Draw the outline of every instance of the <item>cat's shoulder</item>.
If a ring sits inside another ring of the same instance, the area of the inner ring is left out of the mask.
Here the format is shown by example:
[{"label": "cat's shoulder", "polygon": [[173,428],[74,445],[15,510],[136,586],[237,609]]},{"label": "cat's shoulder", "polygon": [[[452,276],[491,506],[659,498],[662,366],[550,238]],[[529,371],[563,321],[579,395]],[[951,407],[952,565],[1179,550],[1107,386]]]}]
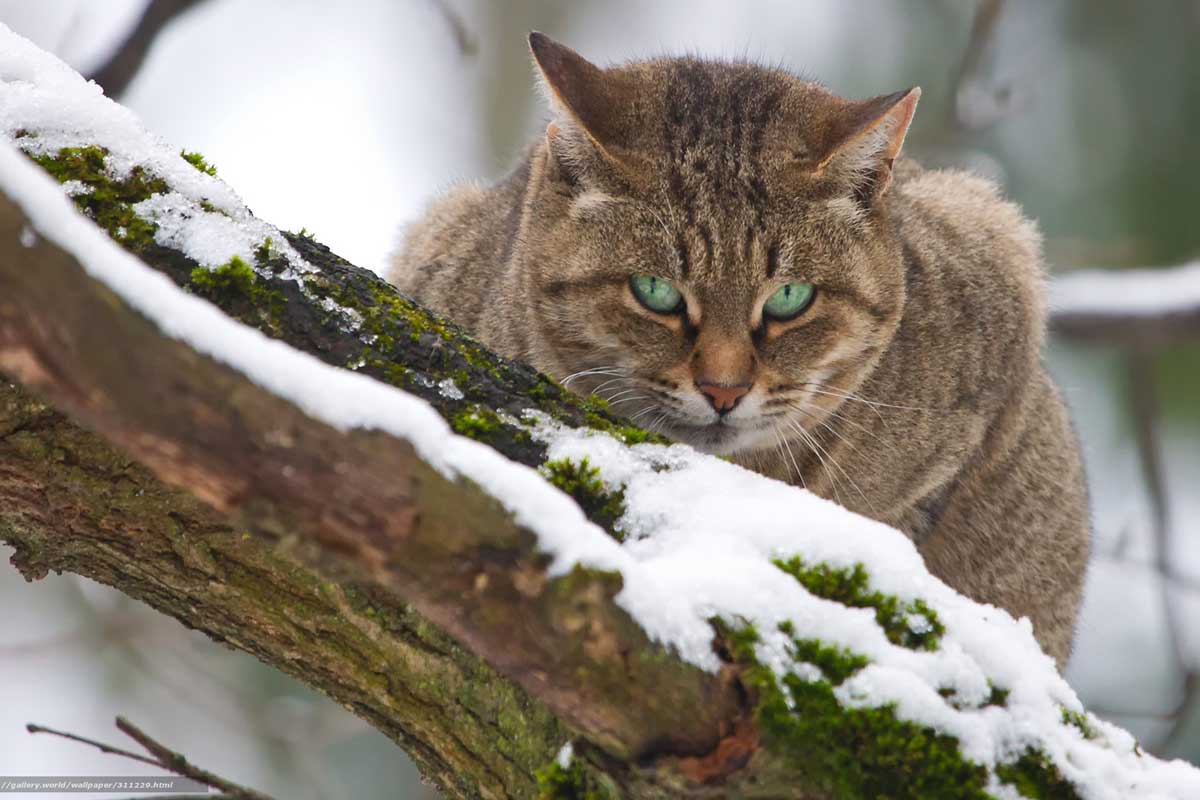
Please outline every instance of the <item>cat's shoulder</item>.
[{"label": "cat's shoulder", "polygon": [[410,291],[419,283],[420,272],[431,264],[458,264],[463,267],[474,266],[495,258],[515,232],[521,205],[521,197],[530,172],[528,156],[503,179],[491,185],[475,182],[466,182],[453,186],[433,200],[420,217],[402,229],[399,246],[392,257],[388,279],[401,288]]},{"label": "cat's shoulder", "polygon": [[1040,283],[1042,276],[1041,235],[1036,223],[1025,215],[1018,205],[1005,197],[999,186],[990,179],[960,169],[924,169],[910,159],[897,164],[895,208],[902,236],[910,246],[938,259],[1010,272]]}]

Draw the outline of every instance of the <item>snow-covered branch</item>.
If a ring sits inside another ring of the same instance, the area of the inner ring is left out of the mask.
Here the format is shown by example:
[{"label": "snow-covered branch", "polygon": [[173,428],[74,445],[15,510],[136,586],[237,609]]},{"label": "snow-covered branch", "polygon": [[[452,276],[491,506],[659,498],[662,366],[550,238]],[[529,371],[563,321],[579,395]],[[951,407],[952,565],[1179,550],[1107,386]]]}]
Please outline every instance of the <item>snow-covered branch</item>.
[{"label": "snow-covered branch", "polygon": [[[927,572],[917,551],[902,534],[805,493],[679,446],[657,442],[519,365],[509,363],[303,236],[285,235],[256,219],[198,157],[185,160],[56,61],[0,28],[0,368],[200,502],[163,486],[11,384],[0,389],[0,538],[14,545],[26,575],[56,567],[91,573],[330,692],[415,753],[428,775],[452,796],[531,796],[527,763],[541,754],[543,794],[611,796],[1016,797],[1191,797],[1200,795],[1200,772],[1142,755],[1128,734],[1088,715],[1034,640],[1028,623],[958,595]],[[481,704],[427,688],[440,680],[466,694],[496,693]],[[501,760],[491,755],[479,705],[488,711]],[[432,714],[410,695],[436,698]],[[316,571],[288,571],[294,558]],[[47,497],[65,513],[46,514]]]},{"label": "snow-covered branch", "polygon": [[1086,342],[1116,345],[1131,349],[1151,349],[1177,343],[1200,340],[1200,263],[1195,262],[1179,266],[1154,269],[1129,269],[1117,271],[1089,270],[1069,273],[1056,279],[1050,286],[1051,327],[1054,332],[1069,339]]}]

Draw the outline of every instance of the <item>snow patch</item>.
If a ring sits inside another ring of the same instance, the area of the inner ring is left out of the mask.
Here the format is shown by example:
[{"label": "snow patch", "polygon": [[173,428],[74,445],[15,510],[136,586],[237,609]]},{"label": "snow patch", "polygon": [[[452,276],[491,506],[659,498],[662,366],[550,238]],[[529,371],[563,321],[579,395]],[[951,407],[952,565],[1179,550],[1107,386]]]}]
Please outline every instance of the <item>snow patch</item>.
[{"label": "snow patch", "polygon": [[1050,307],[1057,312],[1067,314],[1100,314],[1131,317],[1150,316],[1200,309],[1200,261],[1180,266],[1156,269],[1124,269],[1117,272],[1098,270],[1087,270],[1063,274],[1050,284]]}]

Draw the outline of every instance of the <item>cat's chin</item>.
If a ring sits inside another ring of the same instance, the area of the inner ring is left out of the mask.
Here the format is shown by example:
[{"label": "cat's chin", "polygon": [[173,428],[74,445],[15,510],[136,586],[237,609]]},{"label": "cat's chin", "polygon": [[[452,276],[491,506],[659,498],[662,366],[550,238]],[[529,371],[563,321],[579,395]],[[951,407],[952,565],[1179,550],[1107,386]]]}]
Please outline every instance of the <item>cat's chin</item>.
[{"label": "cat's chin", "polygon": [[718,422],[700,425],[689,425],[685,423],[675,423],[664,428],[664,433],[670,438],[690,446],[699,451],[713,455],[728,456],[744,451],[760,448],[767,429],[763,427],[744,427]]}]

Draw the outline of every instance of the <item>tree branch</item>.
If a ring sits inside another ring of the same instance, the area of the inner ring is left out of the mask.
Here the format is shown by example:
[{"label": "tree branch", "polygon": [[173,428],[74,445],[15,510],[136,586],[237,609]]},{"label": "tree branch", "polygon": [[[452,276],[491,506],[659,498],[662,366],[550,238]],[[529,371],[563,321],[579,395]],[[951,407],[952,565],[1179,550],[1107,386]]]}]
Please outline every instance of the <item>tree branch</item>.
[{"label": "tree branch", "polygon": [[31,723],[25,727],[30,734],[46,733],[91,746],[107,754],[113,754],[163,769],[174,774],[197,782],[218,790],[230,800],[272,800],[272,798],[229,781],[213,773],[193,765],[181,754],[166,747],[149,736],[127,720],[118,716],[115,721],[116,727],[143,747],[153,757],[148,757],[91,739],[74,734]]},{"label": "tree branch", "polygon": [[121,96],[137,74],[157,37],[169,22],[205,0],[150,0],[138,22],[106,62],[87,77],[102,86],[108,96],[116,98]]},{"label": "tree branch", "polygon": [[[334,578],[391,590],[532,692],[591,742],[618,758],[636,760],[656,753],[701,754],[713,748],[741,707],[731,685],[665,654],[613,601],[621,580],[608,574],[577,571],[557,580],[546,576],[547,558],[536,551],[534,539],[476,486],[450,481],[416,456],[410,443],[375,431],[338,432],[249,382],[245,377],[166,338],[85,273],[75,261],[45,239],[31,247],[15,246],[29,222],[12,202],[0,199],[0,243],[7,245],[0,269],[0,367],[41,392],[93,430],[122,447],[167,482],[189,489],[229,520],[236,530],[254,533]],[[344,286],[360,289],[374,277],[355,270]],[[493,394],[513,390],[488,372]],[[103,339],[89,335],[93,329],[109,332]]]},{"label": "tree branch", "polygon": [[1182,266],[1123,270],[1083,270],[1062,275],[1051,284],[1051,331],[1062,338],[1092,345],[1105,345],[1142,353],[1172,345],[1200,340],[1200,263],[1193,262]]}]

